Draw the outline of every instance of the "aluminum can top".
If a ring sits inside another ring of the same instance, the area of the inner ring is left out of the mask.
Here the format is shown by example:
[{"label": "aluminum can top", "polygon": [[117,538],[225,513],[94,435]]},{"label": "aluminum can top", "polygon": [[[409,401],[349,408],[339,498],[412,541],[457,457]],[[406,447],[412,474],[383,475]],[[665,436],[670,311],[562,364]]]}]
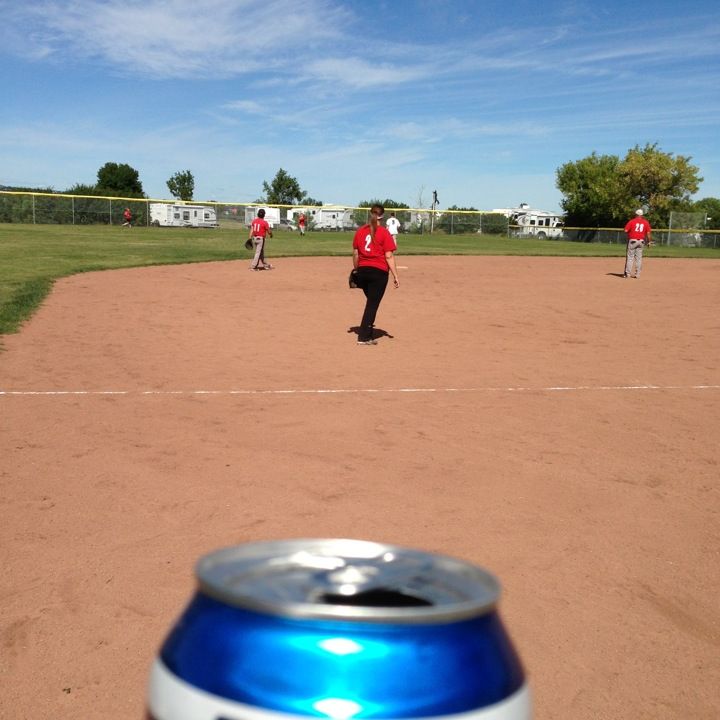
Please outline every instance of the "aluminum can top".
[{"label": "aluminum can top", "polygon": [[478,566],[448,556],[369,541],[336,538],[332,539],[300,539],[260,542],[222,549],[205,556],[198,561],[196,571],[200,591],[229,605],[283,617],[383,623],[448,623],[483,615],[495,609],[500,593],[499,583],[494,576]]}]

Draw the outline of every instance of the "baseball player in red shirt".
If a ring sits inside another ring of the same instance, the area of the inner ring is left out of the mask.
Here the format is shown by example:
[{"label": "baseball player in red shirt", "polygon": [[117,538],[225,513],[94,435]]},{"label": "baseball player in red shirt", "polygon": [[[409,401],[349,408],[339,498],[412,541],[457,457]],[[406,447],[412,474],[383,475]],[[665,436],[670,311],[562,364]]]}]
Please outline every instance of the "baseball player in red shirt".
[{"label": "baseball player in red shirt", "polygon": [[369,223],[359,228],[354,235],[353,246],[353,265],[357,272],[357,285],[365,292],[366,304],[358,333],[358,345],[377,345],[377,340],[372,336],[375,318],[388,283],[390,273],[392,273],[395,288],[399,288],[399,280],[393,252],[397,249],[395,242],[389,231],[378,223],[384,214],[384,207],[376,204],[371,207]]},{"label": "baseball player in red shirt", "polygon": [[265,210],[261,208],[257,211],[257,216],[252,222],[250,227],[249,238],[255,246],[255,254],[250,269],[253,270],[268,270],[273,269],[273,266],[265,262],[264,247],[266,238],[273,236],[269,223],[265,219]]},{"label": "baseball player in red shirt", "polygon": [[297,222],[299,230],[301,235],[305,235],[306,218],[304,214],[305,213],[301,213],[299,217]]},{"label": "baseball player in red shirt", "polygon": [[[642,266],[643,247],[652,243],[651,234],[651,226],[648,220],[643,217],[643,209],[636,210],[635,217],[628,221],[624,229],[628,238],[626,254],[626,263],[623,277],[628,278],[628,277],[639,278]],[[635,274],[632,274],[633,261],[635,265]]]}]

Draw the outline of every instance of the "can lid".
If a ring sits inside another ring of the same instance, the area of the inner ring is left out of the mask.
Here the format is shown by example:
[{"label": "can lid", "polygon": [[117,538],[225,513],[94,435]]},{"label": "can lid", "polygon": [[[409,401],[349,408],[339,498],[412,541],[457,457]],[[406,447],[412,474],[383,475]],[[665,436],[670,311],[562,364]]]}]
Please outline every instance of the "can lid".
[{"label": "can lid", "polygon": [[484,614],[495,608],[501,587],[495,577],[481,568],[455,558],[392,545],[352,539],[295,539],[254,543],[218,550],[200,559],[195,570],[202,593],[234,606],[287,617],[399,623],[431,623],[452,622]]}]

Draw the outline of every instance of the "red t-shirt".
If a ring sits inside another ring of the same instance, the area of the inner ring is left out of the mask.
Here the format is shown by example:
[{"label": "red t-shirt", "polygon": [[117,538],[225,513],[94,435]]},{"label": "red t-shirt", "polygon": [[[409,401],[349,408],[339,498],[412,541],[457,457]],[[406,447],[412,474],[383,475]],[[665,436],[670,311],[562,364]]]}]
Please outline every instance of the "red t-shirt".
[{"label": "red t-shirt", "polygon": [[251,226],[252,236],[265,238],[267,233],[270,228],[269,224],[265,219],[256,217],[252,222]]},{"label": "red t-shirt", "polygon": [[651,232],[651,226],[647,219],[638,216],[628,221],[624,229],[627,234],[629,240],[643,240],[646,238],[647,234]]},{"label": "red t-shirt", "polygon": [[384,254],[388,251],[394,252],[397,248],[395,241],[392,236],[386,228],[382,226],[378,226],[375,232],[375,237],[373,241],[370,229],[370,225],[366,224],[358,229],[354,235],[353,246],[358,252],[358,267],[374,267],[389,272],[389,267]]},{"label": "red t-shirt", "polygon": [[305,216],[304,215],[300,215],[298,221],[298,225],[300,226],[304,226],[306,222]]}]

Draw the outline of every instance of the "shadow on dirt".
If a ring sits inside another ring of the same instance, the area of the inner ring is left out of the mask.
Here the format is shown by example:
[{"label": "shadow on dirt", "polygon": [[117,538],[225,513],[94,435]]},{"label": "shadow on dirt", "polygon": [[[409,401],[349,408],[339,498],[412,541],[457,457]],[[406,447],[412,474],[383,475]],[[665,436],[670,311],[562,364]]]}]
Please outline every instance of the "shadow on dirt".
[{"label": "shadow on dirt", "polygon": [[[387,337],[394,340],[394,336],[385,330],[380,328],[375,327],[373,330],[373,339],[377,339],[381,337]],[[354,333],[354,334],[358,335],[360,330],[359,326],[351,326],[347,331],[348,334]]]}]

